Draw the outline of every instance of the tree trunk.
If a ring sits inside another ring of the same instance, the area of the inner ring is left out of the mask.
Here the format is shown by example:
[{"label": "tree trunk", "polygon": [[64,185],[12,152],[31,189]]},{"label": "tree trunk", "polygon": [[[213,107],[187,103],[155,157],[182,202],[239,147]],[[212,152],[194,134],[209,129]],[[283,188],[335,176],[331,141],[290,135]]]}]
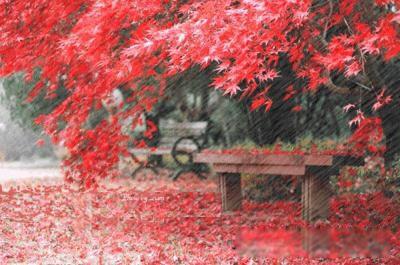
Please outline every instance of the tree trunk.
[{"label": "tree trunk", "polygon": [[[294,142],[298,134],[296,127],[296,116],[292,109],[295,105],[294,97],[285,101],[284,98],[288,87],[293,84],[296,78],[291,68],[290,62],[288,60],[285,56],[281,56],[278,67],[281,76],[272,82],[268,95],[272,99],[273,104],[270,110],[266,112],[263,108],[253,111],[248,110],[251,103],[251,100],[244,101],[245,111],[248,117],[249,129],[249,137],[258,145],[274,144],[279,139],[285,142]],[[265,88],[265,84],[260,84],[259,90]]]}]

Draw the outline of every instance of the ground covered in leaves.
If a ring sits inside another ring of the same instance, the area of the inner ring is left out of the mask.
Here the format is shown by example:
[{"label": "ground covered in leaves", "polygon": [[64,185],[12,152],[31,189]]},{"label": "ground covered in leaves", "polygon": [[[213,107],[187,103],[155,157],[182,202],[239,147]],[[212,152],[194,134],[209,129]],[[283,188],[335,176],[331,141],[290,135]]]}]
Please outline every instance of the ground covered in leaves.
[{"label": "ground covered in leaves", "polygon": [[[253,203],[246,200],[243,211],[221,215],[220,200],[214,180],[200,181],[192,176],[187,175],[175,182],[160,177],[144,178],[133,181],[128,180],[89,192],[81,193],[59,184],[13,188],[2,187],[0,194],[0,264],[188,264],[380,264],[400,264],[400,240],[399,221],[400,209],[380,193],[365,195],[341,195],[333,200],[331,206],[332,213],[329,222],[308,226],[301,220],[300,203],[296,202]],[[312,238],[321,243],[311,256],[304,250],[305,238]]]}]

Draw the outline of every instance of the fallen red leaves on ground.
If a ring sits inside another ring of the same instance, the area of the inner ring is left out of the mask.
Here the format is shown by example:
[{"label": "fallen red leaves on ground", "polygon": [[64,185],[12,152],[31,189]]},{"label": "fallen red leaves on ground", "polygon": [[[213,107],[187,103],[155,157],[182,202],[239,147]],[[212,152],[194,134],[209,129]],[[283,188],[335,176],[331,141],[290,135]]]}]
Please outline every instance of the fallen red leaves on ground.
[{"label": "fallen red leaves on ground", "polygon": [[[41,186],[12,189],[0,192],[0,260],[2,264],[17,263],[50,264],[54,263],[63,264],[262,264],[357,264],[399,264],[400,256],[399,208],[382,194],[347,195],[334,198],[331,205],[332,212],[329,222],[309,226],[302,221],[300,213],[300,203],[283,201],[271,203],[254,203],[246,201],[242,212],[221,214],[220,200],[213,180],[201,181],[187,175],[175,182],[164,179],[148,180],[138,180],[134,188],[110,187],[81,193],[61,185]],[[303,248],[305,230],[316,237],[327,238],[329,243],[328,251],[311,256]]]}]

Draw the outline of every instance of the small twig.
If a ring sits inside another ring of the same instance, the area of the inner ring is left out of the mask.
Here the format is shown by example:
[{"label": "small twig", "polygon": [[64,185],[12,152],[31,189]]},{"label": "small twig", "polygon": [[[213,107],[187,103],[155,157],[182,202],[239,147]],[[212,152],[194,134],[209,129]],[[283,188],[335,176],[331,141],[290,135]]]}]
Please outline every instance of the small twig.
[{"label": "small twig", "polygon": [[321,1],[320,3],[317,3],[311,6],[310,9],[315,9],[320,7],[324,5],[325,5],[325,1]]},{"label": "small twig", "polygon": [[[360,48],[358,44],[356,44],[356,47],[360,54],[362,67],[362,72],[365,80],[366,79],[371,85],[372,83],[365,70],[365,66],[366,60],[364,53]],[[353,82],[363,88],[367,89],[370,93],[371,91],[374,92],[376,95],[376,93],[372,86],[372,88],[366,86],[361,83],[357,82]],[[347,27],[350,34],[353,35],[353,32],[346,18],[344,18],[344,21]]]},{"label": "small twig", "polygon": [[356,84],[361,87],[367,90],[368,91],[373,91],[373,89],[363,84],[356,81],[351,81],[355,84]]},{"label": "small twig", "polygon": [[333,4],[331,0],[328,0],[330,9],[329,13],[324,29],[323,35],[323,39],[326,40],[327,32],[328,32],[328,28],[331,17],[333,13]]},{"label": "small twig", "polygon": [[350,34],[353,35],[352,29],[351,28],[346,18],[347,17],[344,17],[344,21],[348,29]]}]

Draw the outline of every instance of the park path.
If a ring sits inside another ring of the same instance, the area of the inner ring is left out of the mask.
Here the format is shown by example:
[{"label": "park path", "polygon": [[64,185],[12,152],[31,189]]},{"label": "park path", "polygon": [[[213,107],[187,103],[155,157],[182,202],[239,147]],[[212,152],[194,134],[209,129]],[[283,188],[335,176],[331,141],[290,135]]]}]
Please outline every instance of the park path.
[{"label": "park path", "polygon": [[39,161],[24,161],[8,162],[0,161],[0,183],[3,187],[12,186],[27,185],[43,183],[62,183],[62,175],[58,163],[54,161],[44,160]]}]

